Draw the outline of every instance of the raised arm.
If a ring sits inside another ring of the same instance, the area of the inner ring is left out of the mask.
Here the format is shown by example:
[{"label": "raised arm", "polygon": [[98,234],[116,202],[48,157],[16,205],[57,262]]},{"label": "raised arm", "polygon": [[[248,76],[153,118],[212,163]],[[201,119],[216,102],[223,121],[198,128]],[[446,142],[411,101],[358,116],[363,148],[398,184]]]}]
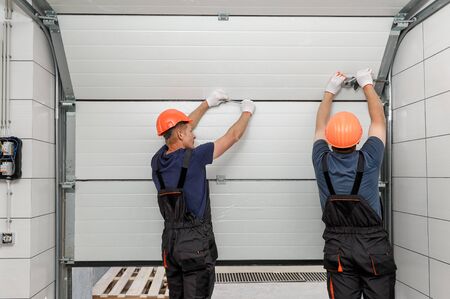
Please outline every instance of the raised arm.
[{"label": "raised arm", "polygon": [[326,88],[323,99],[319,106],[316,117],[316,121],[315,136],[314,140],[325,139],[325,129],[327,125],[330,115],[332,103],[335,95],[341,88],[342,83],[346,78],[344,74],[337,72],[330,80]]},{"label": "raised arm", "polygon": [[358,83],[363,89],[368,105],[368,109],[371,120],[371,123],[369,128],[368,137],[373,136],[378,137],[385,145],[386,139],[386,120],[384,112],[383,106],[380,99],[373,86],[372,71],[371,69],[365,69],[357,72],[356,76]]},{"label": "raised arm", "polygon": [[193,120],[191,124],[193,129],[197,126],[200,120],[209,108],[212,107],[220,105],[223,102],[229,99],[228,95],[222,90],[221,89],[217,89],[212,92],[208,98],[204,101],[193,111],[189,114],[189,118]]},{"label": "raised arm", "polygon": [[255,105],[253,101],[249,100],[243,100],[241,103],[241,109],[242,113],[240,117],[228,130],[225,134],[214,142],[214,159],[216,159],[228,150],[234,144],[240,140],[246,129],[248,125],[249,121],[255,110]]}]

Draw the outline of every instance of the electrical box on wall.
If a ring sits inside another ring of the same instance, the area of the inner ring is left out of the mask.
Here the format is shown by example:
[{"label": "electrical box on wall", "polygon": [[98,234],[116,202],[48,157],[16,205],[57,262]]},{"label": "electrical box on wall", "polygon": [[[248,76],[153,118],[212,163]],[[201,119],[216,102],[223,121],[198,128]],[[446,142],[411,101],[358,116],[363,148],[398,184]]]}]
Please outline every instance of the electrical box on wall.
[{"label": "electrical box on wall", "polygon": [[20,178],[22,174],[21,164],[22,160],[22,140],[16,137],[0,137],[1,152],[0,159],[0,179],[7,179],[12,180]]}]

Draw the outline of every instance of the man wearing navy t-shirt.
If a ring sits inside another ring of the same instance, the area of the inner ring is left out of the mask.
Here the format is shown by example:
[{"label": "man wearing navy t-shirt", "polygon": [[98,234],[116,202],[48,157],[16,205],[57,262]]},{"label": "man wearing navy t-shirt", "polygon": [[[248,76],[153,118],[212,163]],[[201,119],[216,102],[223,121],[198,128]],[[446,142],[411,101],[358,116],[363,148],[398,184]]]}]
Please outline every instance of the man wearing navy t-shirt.
[{"label": "man wearing navy t-shirt", "polygon": [[355,149],[362,136],[362,128],[357,117],[349,112],[338,112],[330,118],[331,107],[334,96],[340,89],[345,77],[342,73],[336,73],[329,82],[317,113],[315,137],[312,158],[318,185],[323,215],[322,219],[326,226],[323,236],[325,240],[324,255],[324,267],[327,271],[327,286],[330,299],[360,299],[362,294],[365,299],[391,299],[395,297],[394,291],[396,266],[387,233],[382,226],[382,209],[378,187],[378,182],[386,138],[386,122],[382,104],[374,89],[371,69],[366,69],[357,72],[356,78],[366,97],[371,121],[367,140],[359,151]]},{"label": "man wearing navy t-shirt", "polygon": [[202,117],[210,107],[217,106],[228,100],[228,96],[221,90],[216,90],[187,117],[183,112],[173,109],[164,110],[158,117],[156,127],[159,136],[164,136],[165,144],[152,158],[152,177],[158,192],[158,204],[164,220],[164,229],[162,237],[162,257],[166,270],[171,299],[202,299],[211,298],[215,280],[215,263],[218,256],[212,227],[209,191],[205,167],[219,157],[241,138],[255,109],[254,102],[245,99],[241,103],[241,116],[222,137],[213,142],[207,143],[194,147],[195,136],[193,131]]}]

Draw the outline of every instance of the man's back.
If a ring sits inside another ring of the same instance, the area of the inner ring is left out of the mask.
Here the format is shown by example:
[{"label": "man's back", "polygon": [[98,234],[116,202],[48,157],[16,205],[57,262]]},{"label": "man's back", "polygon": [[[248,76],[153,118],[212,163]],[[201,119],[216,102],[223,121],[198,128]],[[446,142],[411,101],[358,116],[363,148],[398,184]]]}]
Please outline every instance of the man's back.
[{"label": "man's back", "polygon": [[[198,217],[203,218],[206,205],[207,190],[206,173],[205,166],[212,163],[213,159],[214,143],[205,143],[193,149],[184,187],[184,194],[188,210]],[[159,168],[166,187],[176,188],[178,182],[186,149],[179,149],[173,153],[166,154],[167,146],[163,146],[152,158],[152,177],[158,192],[160,189],[160,183],[157,177],[156,172],[159,162]]]},{"label": "man's back", "polygon": [[[331,181],[336,193],[339,194],[350,194],[353,184],[355,180],[359,151],[355,151],[351,153],[340,153],[330,151],[328,144],[325,140],[319,140],[314,143],[312,158],[318,185],[322,209],[324,209],[327,198],[330,194],[322,170],[322,161],[323,155],[327,154],[327,159]],[[360,151],[364,154],[365,162],[364,173],[358,194],[362,196],[368,203],[373,210],[381,217],[381,206],[379,196],[378,187],[379,175],[384,152],[384,146],[380,139],[371,136],[362,147]]]}]

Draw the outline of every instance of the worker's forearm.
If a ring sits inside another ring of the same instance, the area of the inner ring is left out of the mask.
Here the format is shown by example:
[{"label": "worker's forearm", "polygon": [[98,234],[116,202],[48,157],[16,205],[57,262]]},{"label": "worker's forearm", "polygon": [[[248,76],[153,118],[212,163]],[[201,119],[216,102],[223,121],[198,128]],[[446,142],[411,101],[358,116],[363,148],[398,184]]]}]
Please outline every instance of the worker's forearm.
[{"label": "worker's forearm", "polygon": [[330,116],[331,109],[332,103],[334,96],[335,95],[329,92],[325,92],[324,97],[318,108],[316,120],[316,130],[320,128],[325,128],[327,123]]},{"label": "worker's forearm", "polygon": [[200,120],[209,108],[207,101],[203,101],[194,111],[189,114],[189,118],[192,119],[192,123],[191,124],[193,129],[197,126]]},{"label": "worker's forearm", "polygon": [[252,115],[250,112],[243,112],[240,117],[230,128],[227,132],[227,134],[230,134],[236,142],[241,138],[245,131],[248,125],[250,119]]},{"label": "worker's forearm", "polygon": [[363,88],[367,101],[369,114],[372,122],[380,122],[385,123],[385,116],[383,106],[378,95],[375,90],[373,86],[374,85],[367,85]]}]

